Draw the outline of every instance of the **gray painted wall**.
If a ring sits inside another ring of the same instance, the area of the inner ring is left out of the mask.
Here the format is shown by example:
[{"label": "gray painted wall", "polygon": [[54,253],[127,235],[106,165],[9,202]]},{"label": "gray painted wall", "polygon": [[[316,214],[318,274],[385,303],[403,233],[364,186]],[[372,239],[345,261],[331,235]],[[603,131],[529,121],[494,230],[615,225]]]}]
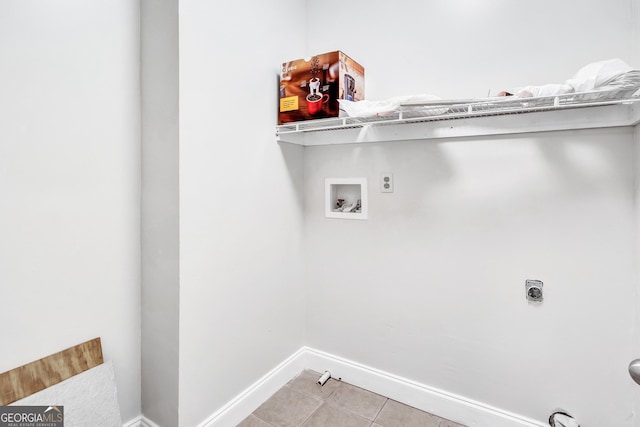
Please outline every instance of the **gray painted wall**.
[{"label": "gray painted wall", "polygon": [[178,155],[179,151],[178,128],[179,115],[178,106],[178,0],[151,1],[143,0],[141,4],[141,34],[142,132],[141,136],[142,156],[142,197],[141,201],[142,231],[141,237],[142,253],[142,411],[146,417],[161,426],[178,426],[179,312],[179,185]]}]

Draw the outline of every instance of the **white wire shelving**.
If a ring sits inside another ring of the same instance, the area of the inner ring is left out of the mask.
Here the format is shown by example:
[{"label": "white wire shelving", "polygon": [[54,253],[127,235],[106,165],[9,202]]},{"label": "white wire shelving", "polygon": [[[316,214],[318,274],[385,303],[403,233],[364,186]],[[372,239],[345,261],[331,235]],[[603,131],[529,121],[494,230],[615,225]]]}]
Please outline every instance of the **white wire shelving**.
[{"label": "white wire shelving", "polygon": [[442,100],[419,103],[402,104],[398,110],[371,117],[342,117],[295,122],[276,126],[277,141],[305,145],[321,145],[464,137],[575,129],[587,129],[637,125],[640,121],[640,97],[631,95],[633,91],[619,92],[591,92],[532,98],[501,97],[476,100]]}]

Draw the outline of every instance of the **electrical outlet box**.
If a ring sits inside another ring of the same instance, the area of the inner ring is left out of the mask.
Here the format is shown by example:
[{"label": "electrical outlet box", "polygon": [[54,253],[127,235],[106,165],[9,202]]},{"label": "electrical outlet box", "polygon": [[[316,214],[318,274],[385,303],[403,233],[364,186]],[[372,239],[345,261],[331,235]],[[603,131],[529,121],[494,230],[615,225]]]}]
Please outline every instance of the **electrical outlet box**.
[{"label": "electrical outlet box", "polygon": [[353,219],[367,220],[368,216],[368,202],[367,179],[365,176],[360,178],[325,178],[325,217],[330,218]]},{"label": "electrical outlet box", "polygon": [[393,180],[393,174],[391,173],[385,172],[381,174],[380,183],[380,191],[384,193],[392,193],[394,189]]},{"label": "electrical outlet box", "polygon": [[526,297],[528,301],[533,302],[543,302],[543,282],[538,280],[526,280],[525,284],[526,290]]}]

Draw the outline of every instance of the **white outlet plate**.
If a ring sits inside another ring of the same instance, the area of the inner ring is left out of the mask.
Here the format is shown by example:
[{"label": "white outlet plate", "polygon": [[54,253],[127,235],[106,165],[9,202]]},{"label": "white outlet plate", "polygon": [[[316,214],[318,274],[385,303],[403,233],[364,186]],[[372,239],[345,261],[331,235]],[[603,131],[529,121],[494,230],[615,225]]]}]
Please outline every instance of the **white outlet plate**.
[{"label": "white outlet plate", "polygon": [[383,193],[391,193],[394,191],[393,174],[388,172],[384,172],[381,174],[380,181],[380,191]]}]

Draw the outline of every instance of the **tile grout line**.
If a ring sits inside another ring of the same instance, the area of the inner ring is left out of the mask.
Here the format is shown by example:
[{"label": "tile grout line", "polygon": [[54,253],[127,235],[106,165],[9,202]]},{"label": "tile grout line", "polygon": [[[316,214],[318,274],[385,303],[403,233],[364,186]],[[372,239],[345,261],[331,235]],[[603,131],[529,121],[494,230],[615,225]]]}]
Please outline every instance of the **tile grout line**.
[{"label": "tile grout line", "polygon": [[377,416],[386,403],[388,399],[387,397],[379,395],[385,399],[383,403],[372,420],[365,417],[360,414],[353,411],[348,407],[343,407],[337,404],[337,402],[329,402],[330,398],[334,395],[341,386],[347,385],[372,393],[369,391],[340,380],[330,379],[337,382],[337,388],[325,397],[319,397],[310,393],[308,393],[302,389],[299,390],[293,387],[290,388],[298,391],[302,394],[320,401],[321,405],[306,418],[299,427],[302,427],[322,406],[326,405],[331,407],[340,412],[353,415],[361,419],[369,422],[369,427],[373,425]]},{"label": "tile grout line", "polygon": [[275,426],[269,422],[261,418],[255,414],[253,413],[249,414],[251,415],[268,425],[272,427],[278,427],[276,426]]},{"label": "tile grout line", "polygon": [[353,415],[359,418],[372,423],[372,425],[375,421],[376,420],[371,420],[364,416],[349,409],[349,407],[342,407],[334,403],[333,405],[331,402],[325,402],[325,404],[339,411],[340,412]]},{"label": "tile grout line", "polygon": [[390,398],[387,397],[385,401],[377,413],[372,423],[373,426],[373,423],[376,423],[376,421],[381,412],[388,402],[389,402]]},{"label": "tile grout line", "polygon": [[311,412],[297,427],[302,427],[318,410],[322,407],[326,400],[317,397],[291,386],[292,384],[288,383],[282,388],[287,387],[293,391],[301,395],[301,396],[305,396],[314,400],[321,404]]},{"label": "tile grout line", "polygon": [[[380,407],[374,416],[370,419],[360,413],[353,411],[350,406],[343,406],[339,405],[337,401],[335,402],[329,402],[329,398],[327,398],[326,404],[333,407],[341,412],[352,415],[369,422],[369,427],[371,427],[375,421],[375,420],[389,398],[373,392],[371,391],[344,381],[340,380],[340,385],[348,386],[365,392],[374,395],[384,398],[383,404]],[[336,389],[330,394],[333,395],[336,393],[338,389]]]},{"label": "tile grout line", "polygon": [[320,405],[306,417],[298,427],[302,427],[325,403],[324,400],[320,400]]},{"label": "tile grout line", "polygon": [[[349,413],[367,421],[371,421],[371,426],[375,421],[375,419],[382,409],[386,403],[389,398],[376,393],[372,392],[361,387],[356,386],[350,383],[341,381],[340,379],[340,383],[363,391],[385,398],[384,402],[379,409],[376,414],[371,420],[368,418],[352,410],[350,406],[339,406],[336,401],[332,406],[331,402],[325,402],[329,405],[342,412]],[[338,390],[333,390],[335,391],[330,394],[332,395]]]},{"label": "tile grout line", "polygon": [[[325,396],[322,391],[311,389],[305,379],[302,383],[296,382],[301,388],[294,387],[294,380],[300,375],[298,375],[284,385],[280,390],[285,388],[289,390],[293,393],[290,397],[297,401],[301,399],[310,399],[315,402],[318,406],[309,413],[303,420],[296,424],[287,424],[293,427],[302,427],[309,424],[313,418],[325,405],[333,411],[344,414],[340,416],[353,416],[363,421],[367,422],[366,427],[372,427],[376,426],[383,427],[385,426],[378,421],[381,414],[392,399],[386,396],[371,391],[344,381],[331,378],[330,381],[336,383],[332,390]],[[347,391],[352,388],[360,393],[360,391],[366,392],[364,396],[371,394],[383,398],[383,402],[371,420],[366,416],[354,411],[350,405],[341,405],[342,395],[339,391],[345,386]],[[401,402],[394,401],[402,406],[421,413],[427,414],[437,422],[436,427],[445,427],[447,423],[452,421],[441,417],[435,414],[421,410]],[[275,424],[262,418],[254,411],[249,415],[260,421],[267,427],[278,427],[278,423]],[[467,427],[460,424],[454,424],[463,427]],[[433,425],[430,421],[428,425]],[[267,401],[273,397],[272,395]]]},{"label": "tile grout line", "polygon": [[[326,398],[309,393],[303,389],[299,389],[295,387],[292,387],[290,383],[287,383],[287,385],[293,390],[298,392],[304,396],[311,398],[320,402],[320,404],[315,410],[311,412],[311,414],[303,420],[299,427],[301,427],[325,404],[327,404],[327,400],[335,391],[334,389]],[[342,382],[339,380],[333,380],[335,381]]]},{"label": "tile grout line", "polygon": [[[375,393],[363,388],[344,381],[341,379],[339,380],[335,380],[338,384],[336,389],[331,392],[326,398],[322,399],[324,404],[328,405],[337,410],[344,413],[353,415],[359,418],[370,422],[369,426],[371,427],[376,421],[375,421],[382,409],[386,404],[389,399],[388,397]],[[344,387],[345,386],[349,386],[356,389],[373,394],[384,398],[384,402],[378,410],[372,419],[370,419],[354,411],[348,406],[343,406],[339,405],[337,401],[335,402],[330,402],[330,398],[338,391],[340,387]]]},{"label": "tile grout line", "polygon": [[[325,404],[331,406],[328,402],[328,399],[335,393],[337,389],[336,387],[336,390],[331,391],[326,397],[326,398],[313,395],[302,390],[300,390],[301,393],[308,396],[318,400],[322,403],[302,422],[303,423],[299,426],[301,427],[317,412],[322,408]],[[338,382],[338,383],[337,387],[339,387],[342,382],[343,381],[339,380],[330,379],[330,381],[332,380]]]},{"label": "tile grout line", "polygon": [[[334,392],[335,394],[335,390],[330,393],[327,397],[327,398],[320,397],[311,393],[309,393],[306,391],[302,389],[298,389],[294,387],[291,387],[291,385],[287,384],[288,385],[294,390],[299,392],[309,397],[325,402]],[[337,381],[341,383],[342,381],[335,380],[333,381]]]}]

